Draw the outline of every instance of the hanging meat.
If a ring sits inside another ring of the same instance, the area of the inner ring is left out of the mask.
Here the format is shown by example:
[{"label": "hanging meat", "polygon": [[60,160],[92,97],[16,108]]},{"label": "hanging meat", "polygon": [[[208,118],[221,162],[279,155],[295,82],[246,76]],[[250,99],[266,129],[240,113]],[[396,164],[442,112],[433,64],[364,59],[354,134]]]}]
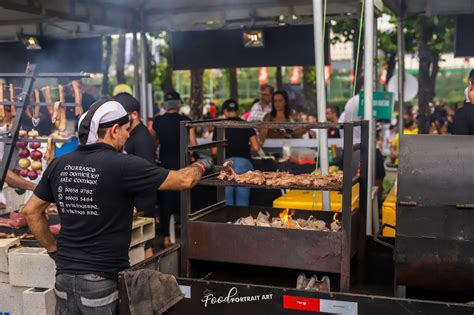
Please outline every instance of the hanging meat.
[{"label": "hanging meat", "polygon": [[59,101],[54,103],[53,105],[52,116],[52,122],[55,126],[58,131],[64,131],[66,128],[66,111],[64,106],[63,105],[65,101],[64,90],[64,86],[60,84],[59,83],[58,89],[59,87]]},{"label": "hanging meat", "polygon": [[82,92],[80,82],[79,80],[73,80],[72,82],[73,92],[74,90],[75,105],[76,103],[75,110],[75,115],[79,117],[83,114],[82,99]]}]

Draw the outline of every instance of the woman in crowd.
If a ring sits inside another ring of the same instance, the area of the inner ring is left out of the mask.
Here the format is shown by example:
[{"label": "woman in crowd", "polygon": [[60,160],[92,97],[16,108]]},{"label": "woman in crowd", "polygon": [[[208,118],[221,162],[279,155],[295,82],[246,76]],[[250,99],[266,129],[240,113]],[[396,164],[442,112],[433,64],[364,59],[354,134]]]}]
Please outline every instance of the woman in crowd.
[{"label": "woman in crowd", "polygon": [[[294,122],[290,114],[291,112],[288,95],[285,91],[281,90],[273,92],[272,99],[272,107],[271,112],[267,114],[264,118],[264,122]],[[266,138],[298,138],[306,133],[306,129],[302,128],[294,129],[286,129],[282,128],[278,129],[265,128],[259,130],[259,139],[261,144],[263,144]]]}]

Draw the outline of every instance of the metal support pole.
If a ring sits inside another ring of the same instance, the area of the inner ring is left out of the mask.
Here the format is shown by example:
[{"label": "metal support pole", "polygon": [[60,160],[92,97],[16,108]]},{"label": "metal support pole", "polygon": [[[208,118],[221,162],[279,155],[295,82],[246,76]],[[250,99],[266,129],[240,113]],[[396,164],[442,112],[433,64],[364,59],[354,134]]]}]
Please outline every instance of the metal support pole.
[{"label": "metal support pole", "polygon": [[404,50],[404,45],[405,41],[404,38],[404,34],[403,15],[401,10],[398,18],[397,27],[397,43],[398,53],[397,51],[398,59],[398,95],[399,117],[399,122],[398,120],[399,128],[399,134],[402,135],[403,133],[403,121],[404,105],[403,107],[404,99],[404,94],[405,72],[405,68],[404,59],[405,55]]},{"label": "metal support pole", "polygon": [[[318,122],[326,122],[326,96],[324,76],[324,44],[323,34],[323,7],[322,0],[313,0],[313,17],[315,57],[316,78],[317,96],[317,102]],[[329,171],[328,154],[328,142],[327,129],[319,129],[319,144],[318,148],[319,154],[319,160],[321,168],[321,174],[327,175]],[[322,192],[322,202],[324,211],[330,211],[330,196],[329,192]]]},{"label": "metal support pole", "polygon": [[133,50],[133,60],[134,70],[133,91],[133,95],[136,99],[140,100],[139,85],[139,79],[140,81],[139,72],[139,56],[138,45],[137,32],[133,32],[133,46],[132,44]]},{"label": "metal support pole", "polygon": [[147,117],[149,118],[153,118],[153,88],[151,83],[147,83]]},{"label": "metal support pole", "polygon": [[[190,262],[188,259],[188,241],[187,237],[189,216],[191,212],[191,190],[185,190],[180,193],[181,227],[181,261],[180,276],[185,277],[190,277]],[[189,137],[189,130],[186,125],[188,123],[185,121],[180,121],[180,168],[188,167],[189,163],[188,147]]]},{"label": "metal support pole", "polygon": [[373,112],[373,87],[374,79],[373,75],[374,59],[374,0],[365,0],[364,46],[364,115],[364,119],[369,121],[369,139],[368,150],[369,154],[368,159],[368,176],[367,181],[368,185],[367,194],[367,218],[372,218],[372,210],[371,193],[373,182],[374,170],[373,166],[375,158],[375,140]]},{"label": "metal support pole", "polygon": [[140,56],[141,69],[140,92],[140,112],[142,121],[146,124],[147,122],[147,78],[146,49],[147,45],[146,44],[146,35],[143,29],[140,33],[140,41],[141,45]]}]

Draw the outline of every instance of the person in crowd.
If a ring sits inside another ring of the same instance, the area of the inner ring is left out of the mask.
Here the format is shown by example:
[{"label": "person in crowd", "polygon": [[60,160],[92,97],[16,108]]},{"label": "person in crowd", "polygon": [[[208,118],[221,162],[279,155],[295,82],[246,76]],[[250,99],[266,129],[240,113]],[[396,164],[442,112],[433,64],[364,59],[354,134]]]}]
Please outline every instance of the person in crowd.
[{"label": "person in crowd", "polygon": [[[273,93],[271,100],[271,111],[264,117],[263,121],[272,122],[290,122],[294,121],[290,114],[291,112],[288,95],[285,90],[278,90]],[[260,144],[263,144],[266,138],[298,138],[306,133],[306,129],[302,128],[294,129],[270,129],[264,128],[259,130],[259,138]]]},{"label": "person in crowd", "polygon": [[454,123],[455,115],[455,110],[451,107],[453,106],[446,106],[447,117],[448,125],[448,134],[453,134]]},{"label": "person in crowd", "polygon": [[433,113],[431,114],[430,119],[430,128],[429,133],[432,134],[444,135],[448,134],[448,116],[447,112],[444,107],[438,106],[436,106]]},{"label": "person in crowd", "polygon": [[272,110],[272,95],[274,91],[274,87],[268,84],[262,84],[260,87],[260,100],[252,106],[249,117],[248,116],[248,121],[263,121],[264,117]]},{"label": "person in crowd", "polygon": [[[159,145],[159,160],[162,167],[172,170],[176,170],[180,168],[180,121],[190,121],[189,117],[179,114],[180,107],[182,103],[179,93],[172,91],[165,94],[163,108],[167,111],[163,115],[154,117],[151,132]],[[170,233],[169,227],[171,215],[174,211],[179,212],[180,206],[180,194],[172,191],[160,192],[159,201],[160,230],[163,235],[163,246],[168,248],[171,244]],[[197,143],[194,129],[190,129],[190,145],[196,145]]]},{"label": "person in crowd", "polygon": [[[403,125],[404,124],[403,134],[407,135],[411,135],[418,134],[418,125],[416,121],[417,120],[412,119],[410,115],[405,114],[403,119],[404,119]],[[399,133],[397,133],[394,138],[392,142],[390,154],[392,160],[397,167],[398,165],[398,160],[400,152],[399,151]]]},{"label": "person in crowd", "polygon": [[[232,161],[232,167],[237,174],[242,174],[249,171],[254,170],[251,160],[251,151],[258,152],[260,148],[254,129],[228,128],[225,133],[227,144],[225,152],[226,161]],[[226,187],[225,191],[226,195],[226,203],[229,205],[248,206],[249,204],[250,188],[242,187]],[[227,99],[222,106],[222,110],[225,118],[234,121],[245,121],[238,116],[238,103],[232,99]],[[211,152],[214,157],[217,153],[217,148],[212,148]],[[217,139],[216,132],[213,135],[213,140]]]},{"label": "person in crowd", "polygon": [[[121,153],[129,136],[130,123],[128,114],[120,103],[107,99],[94,103],[87,112],[82,115],[79,121],[79,133],[80,145],[77,150],[53,160],[46,170],[32,197],[28,201],[23,210],[31,231],[56,263],[56,279],[55,283],[56,305],[56,314],[118,314],[118,272],[129,267],[129,248],[131,237],[134,198],[139,193],[150,189],[169,190],[183,190],[192,188],[198,182],[205,171],[214,169],[211,159],[199,161],[185,168],[174,171],[158,167],[139,157]],[[61,229],[57,240],[49,230],[45,210],[53,201],[58,207],[61,224]]]},{"label": "person in crowd", "polygon": [[[359,114],[359,108],[360,98],[359,93],[353,96],[346,102],[343,113],[341,115],[339,121],[340,123],[349,122],[359,121],[363,118]],[[363,89],[364,80],[363,76],[360,76],[356,83],[358,92]],[[353,133],[354,135],[354,139],[361,139],[361,127],[355,127]]]},{"label": "person in crowd", "polygon": [[[130,122],[129,138],[125,144],[125,153],[138,156],[146,160],[151,164],[155,164],[156,157],[155,152],[155,142],[147,128],[140,120],[140,102],[127,92],[122,92],[115,96],[114,99],[121,104],[128,113]],[[139,211],[143,211],[145,216],[148,217],[154,218],[155,213],[156,199],[157,195],[156,190],[152,188],[148,191],[142,192],[136,196],[134,206]],[[145,245],[145,258],[151,257],[153,255],[152,242],[148,241]]]},{"label": "person in crowd", "polygon": [[[326,118],[327,122],[333,123],[337,123],[339,122],[340,114],[340,110],[338,106],[332,105],[334,106],[329,106],[326,110]],[[328,138],[341,138],[340,129],[338,128],[329,128],[328,131]]]},{"label": "person in crowd", "polygon": [[469,75],[468,86],[468,100],[461,109],[456,110],[454,118],[453,130],[453,134],[458,135],[474,135],[474,70],[471,70]]}]

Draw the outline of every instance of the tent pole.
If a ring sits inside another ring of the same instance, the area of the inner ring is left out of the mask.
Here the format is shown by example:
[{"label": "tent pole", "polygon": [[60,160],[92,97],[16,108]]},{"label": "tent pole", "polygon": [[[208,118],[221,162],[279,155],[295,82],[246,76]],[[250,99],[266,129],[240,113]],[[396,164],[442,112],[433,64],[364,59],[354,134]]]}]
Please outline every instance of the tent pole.
[{"label": "tent pole", "polygon": [[401,3],[397,25],[397,41],[398,53],[397,51],[398,57],[398,90],[399,122],[398,120],[399,128],[399,134],[403,134],[403,117],[404,109],[403,102],[404,98],[405,68],[404,59],[405,55],[404,44],[405,42],[404,37],[403,10],[402,6],[404,5],[402,0]]},{"label": "tent pole", "polygon": [[146,126],[147,122],[147,81],[146,48],[146,35],[143,29],[140,33],[140,41],[141,45],[140,54],[141,72],[140,89],[140,112],[142,121]]},{"label": "tent pole", "polygon": [[373,167],[375,155],[375,139],[373,112],[373,86],[374,80],[373,76],[374,60],[374,0],[365,0],[364,44],[365,49],[364,50],[364,120],[369,120],[369,144],[368,149],[369,154],[368,158],[367,199],[367,218],[372,218],[372,189],[374,176]]},{"label": "tent pole", "polygon": [[[324,55],[323,22],[323,7],[322,0],[313,0],[313,19],[314,37],[315,59],[316,77],[317,99],[317,104],[318,122],[326,122],[326,102],[324,74]],[[321,170],[321,175],[327,175],[329,171],[328,154],[328,140],[327,129],[319,129],[319,145],[318,147]],[[323,211],[330,211],[330,196],[329,192],[323,192],[322,197]]]},{"label": "tent pole", "polygon": [[133,95],[136,99],[140,100],[139,79],[140,81],[139,72],[139,58],[138,45],[137,32],[133,32],[133,60],[134,70],[133,91]]}]

